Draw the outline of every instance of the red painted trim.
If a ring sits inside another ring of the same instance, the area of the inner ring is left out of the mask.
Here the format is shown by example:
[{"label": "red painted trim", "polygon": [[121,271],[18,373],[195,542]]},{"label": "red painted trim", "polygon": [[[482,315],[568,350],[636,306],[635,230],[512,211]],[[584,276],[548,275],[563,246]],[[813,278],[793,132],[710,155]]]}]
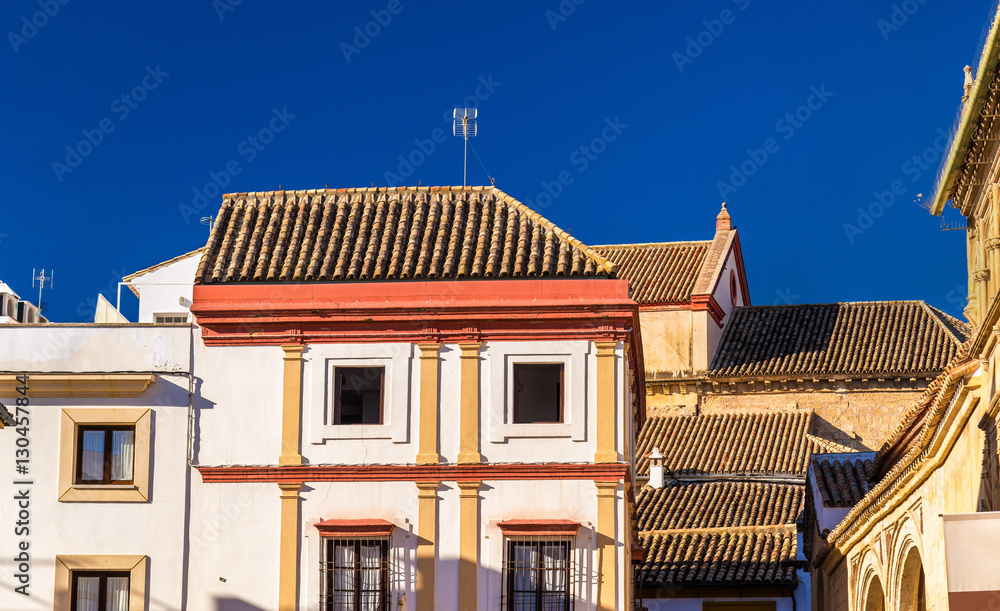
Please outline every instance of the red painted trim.
[{"label": "red painted trim", "polygon": [[735,234],[733,245],[730,252],[735,251],[735,257],[737,270],[741,288],[744,306],[751,306],[749,291],[740,243],[738,234],[735,228],[733,230]]},{"label": "red painted trim", "polygon": [[498,526],[504,536],[575,536],[579,530],[581,523],[560,519],[543,520],[537,519],[514,519],[499,522]]},{"label": "red painted trim", "polygon": [[321,536],[330,537],[384,537],[390,535],[394,527],[393,523],[379,519],[332,519],[320,522],[315,525]]},{"label": "red painted trim", "polygon": [[646,548],[632,544],[631,549],[631,559],[633,563],[642,563],[644,560],[648,551]]},{"label": "red painted trim", "polygon": [[192,308],[207,345],[249,345],[258,344],[411,341],[624,339],[629,328],[638,325],[638,305],[628,297],[626,280],[523,280],[333,283],[317,284],[245,284],[195,285]]},{"label": "red painted trim", "polygon": [[696,311],[707,311],[714,321],[721,326],[725,313],[723,309],[717,302],[714,295],[694,295],[692,298],[692,309]]},{"label": "red painted trim", "polygon": [[242,483],[263,482],[323,482],[446,481],[537,480],[578,480],[613,481],[630,480],[629,465],[622,463],[602,464],[492,464],[470,465],[339,465],[332,466],[312,465],[278,467],[274,466],[241,466],[197,467],[204,483],[238,482]]}]

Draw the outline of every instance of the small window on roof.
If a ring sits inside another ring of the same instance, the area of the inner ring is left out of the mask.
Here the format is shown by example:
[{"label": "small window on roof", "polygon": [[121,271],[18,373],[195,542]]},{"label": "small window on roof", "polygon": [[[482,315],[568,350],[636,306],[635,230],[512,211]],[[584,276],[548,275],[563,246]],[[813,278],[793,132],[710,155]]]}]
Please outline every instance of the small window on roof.
[{"label": "small window on roof", "polygon": [[514,387],[514,423],[559,423],[563,421],[563,374],[564,366],[561,362],[556,364],[544,363],[519,363],[513,365]]},{"label": "small window on roof", "polygon": [[177,313],[173,314],[156,314],[154,318],[156,324],[186,323],[188,322],[188,315],[183,313]]}]

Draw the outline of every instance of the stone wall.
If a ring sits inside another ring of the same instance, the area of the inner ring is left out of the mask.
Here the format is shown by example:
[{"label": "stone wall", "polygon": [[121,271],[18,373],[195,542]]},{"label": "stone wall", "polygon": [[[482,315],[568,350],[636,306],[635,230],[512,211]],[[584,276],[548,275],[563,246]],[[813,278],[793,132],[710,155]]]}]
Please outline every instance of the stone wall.
[{"label": "stone wall", "polygon": [[742,411],[797,409],[814,410],[816,417],[812,433],[860,451],[878,450],[899,423],[903,414],[922,396],[923,392],[918,390],[904,391],[807,392],[735,394],[708,394],[701,397],[700,413],[728,413]]}]

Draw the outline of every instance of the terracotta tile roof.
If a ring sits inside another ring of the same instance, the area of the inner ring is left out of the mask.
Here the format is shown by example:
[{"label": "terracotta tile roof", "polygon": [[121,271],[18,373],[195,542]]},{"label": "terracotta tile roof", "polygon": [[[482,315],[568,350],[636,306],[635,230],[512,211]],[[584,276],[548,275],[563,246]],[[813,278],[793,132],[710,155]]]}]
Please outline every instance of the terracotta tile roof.
[{"label": "terracotta tile roof", "polygon": [[920,301],[905,301],[744,307],[735,309],[708,373],[713,377],[756,377],[804,375],[846,375],[936,373],[942,371],[966,338],[967,326]]},{"label": "terracotta tile roof", "polygon": [[618,278],[628,278],[632,299],[643,305],[689,302],[697,279],[705,262],[712,241],[614,245],[594,246],[594,251],[618,265]]},{"label": "terracotta tile roof", "polygon": [[742,481],[726,481],[722,482],[671,483],[659,489],[646,486],[640,490],[637,500],[637,530],[642,531],[653,531],[734,527],[767,526],[793,524],[802,509],[804,489],[803,485]]},{"label": "terracotta tile roof", "polygon": [[642,538],[642,546],[648,550],[646,557],[638,571],[637,579],[641,587],[671,586],[795,584],[797,579],[795,568],[797,538],[795,526],[782,526],[769,529],[726,529],[687,531],[662,534],[650,534]]},{"label": "terracotta tile roof", "polygon": [[874,473],[874,453],[868,452],[850,456],[842,454],[830,455],[813,455],[812,466],[819,494],[825,507],[851,507],[860,501],[871,489],[871,478]]},{"label": "terracotta tile roof", "polygon": [[244,282],[307,282],[452,278],[582,277],[615,276],[615,265],[502,191],[491,187],[401,187],[247,193],[225,195],[196,277],[199,283]]},{"label": "terracotta tile roof", "polygon": [[793,474],[805,475],[811,447],[805,436],[809,432],[813,415],[811,411],[795,411],[752,413],[706,414],[695,416],[648,417],[640,432],[637,445],[637,474],[648,475],[649,455],[656,446],[664,456],[664,468],[676,475],[692,475],[717,473]]}]

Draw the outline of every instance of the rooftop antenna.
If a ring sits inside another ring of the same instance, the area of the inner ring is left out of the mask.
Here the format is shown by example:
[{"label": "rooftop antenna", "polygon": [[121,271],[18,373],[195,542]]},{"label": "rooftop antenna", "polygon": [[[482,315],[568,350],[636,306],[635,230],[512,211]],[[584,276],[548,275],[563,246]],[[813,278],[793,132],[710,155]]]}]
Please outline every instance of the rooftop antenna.
[{"label": "rooftop antenna", "polygon": [[468,139],[477,135],[477,108],[455,108],[453,115],[454,119],[453,128],[453,135],[459,137],[463,137],[465,146],[463,169],[463,187],[466,187],[467,177],[467,165]]},{"label": "rooftop antenna", "polygon": [[208,226],[210,234],[214,226],[214,216],[207,216],[200,219],[201,224]]},{"label": "rooftop antenna", "polygon": [[42,298],[42,292],[46,281],[49,283],[49,288],[52,290],[53,286],[54,270],[50,271],[50,275],[46,276],[44,269],[40,270],[36,275],[34,267],[33,269],[32,276],[32,288],[35,288],[35,283],[38,283],[39,296],[38,297],[38,310],[40,315],[43,309]]}]

